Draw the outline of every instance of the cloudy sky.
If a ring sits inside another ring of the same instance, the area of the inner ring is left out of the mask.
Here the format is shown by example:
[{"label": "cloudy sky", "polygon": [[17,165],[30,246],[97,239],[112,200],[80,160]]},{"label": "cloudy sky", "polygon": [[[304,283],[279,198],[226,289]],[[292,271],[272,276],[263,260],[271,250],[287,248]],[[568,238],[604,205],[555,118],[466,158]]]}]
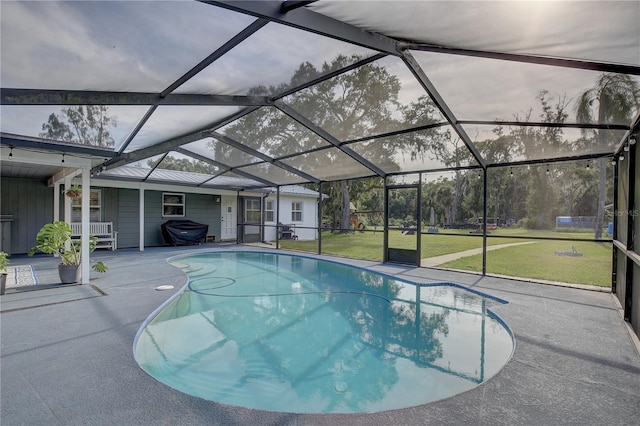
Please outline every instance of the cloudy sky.
[{"label": "cloudy sky", "polygon": [[[255,18],[192,1],[17,2],[1,1],[1,85],[6,88],[25,88],[160,92],[252,22]],[[562,1],[546,2],[433,1],[391,2],[331,2],[319,1],[310,8],[370,30],[421,42],[456,47],[608,61],[633,65],[640,65],[640,1],[607,2]],[[596,72],[414,51],[416,59],[459,119],[478,120],[511,119],[533,108],[532,120],[539,120],[536,97],[542,89],[555,98],[566,97],[570,110],[578,94],[592,86],[598,76]],[[339,55],[372,55],[373,51],[318,35],[270,23],[178,89],[178,93],[239,95],[254,85],[276,85],[287,82],[300,63],[307,61],[318,67]],[[131,145],[131,149],[142,147],[200,127],[236,110],[227,107],[160,107]],[[37,136],[50,113],[59,111],[58,107],[26,107],[2,106],[2,131]],[[425,92],[399,59],[391,57],[379,61],[403,83],[399,101],[406,104],[416,99]],[[110,107],[118,119],[118,129],[113,132],[117,142],[124,141],[147,107]]]}]

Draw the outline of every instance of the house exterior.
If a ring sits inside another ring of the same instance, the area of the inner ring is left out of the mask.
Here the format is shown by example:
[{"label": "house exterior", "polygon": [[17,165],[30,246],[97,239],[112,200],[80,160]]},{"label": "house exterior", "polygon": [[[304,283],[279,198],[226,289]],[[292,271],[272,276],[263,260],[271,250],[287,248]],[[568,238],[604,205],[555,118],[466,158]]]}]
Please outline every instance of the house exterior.
[{"label": "house exterior", "polygon": [[[117,235],[117,248],[140,248],[166,245],[161,233],[161,224],[172,219],[183,219],[209,225],[207,241],[231,241],[244,242],[271,241],[277,238],[277,188],[263,188],[252,191],[244,191],[180,184],[174,182],[184,182],[195,173],[162,170],[166,182],[156,180],[143,182],[130,179],[123,179],[123,174],[148,173],[145,169],[136,171],[120,168],[117,175],[105,173],[90,180],[89,221],[94,222],[112,222]],[[71,200],[64,196],[64,183],[54,182],[50,179],[38,179],[3,177],[0,183],[0,213],[3,219],[2,230],[3,250],[11,254],[26,254],[32,246],[38,231],[44,224],[56,220],[75,222],[81,221],[81,210],[80,201]],[[280,222],[297,226],[296,233],[299,239],[317,239],[317,230],[302,227],[317,228],[318,193],[298,186],[280,186]],[[77,178],[67,179],[66,183],[78,184]]]},{"label": "house exterior", "polygon": [[280,224],[292,226],[294,233],[298,240],[313,240],[318,238],[318,192],[310,190],[300,186],[295,186],[284,186],[280,188],[280,210],[278,211],[278,201],[276,192],[271,192],[264,200],[264,220],[265,228],[264,239],[267,241],[275,241],[278,228],[276,225]]}]

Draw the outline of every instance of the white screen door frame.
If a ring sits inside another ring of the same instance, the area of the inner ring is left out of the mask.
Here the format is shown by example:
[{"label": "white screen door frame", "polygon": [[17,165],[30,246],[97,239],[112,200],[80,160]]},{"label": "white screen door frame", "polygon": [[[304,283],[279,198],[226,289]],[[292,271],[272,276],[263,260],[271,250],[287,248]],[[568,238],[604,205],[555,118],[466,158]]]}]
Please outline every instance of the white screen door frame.
[{"label": "white screen door frame", "polygon": [[237,198],[232,196],[221,196],[221,240],[235,240],[237,237]]}]

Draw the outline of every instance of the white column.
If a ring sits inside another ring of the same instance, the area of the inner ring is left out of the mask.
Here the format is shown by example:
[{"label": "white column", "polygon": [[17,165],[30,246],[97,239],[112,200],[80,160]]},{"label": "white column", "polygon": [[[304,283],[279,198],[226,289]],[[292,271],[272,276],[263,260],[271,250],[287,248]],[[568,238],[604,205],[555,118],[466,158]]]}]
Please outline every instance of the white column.
[{"label": "white column", "polygon": [[139,191],[139,251],[144,251],[144,241],[145,211],[144,207],[145,203],[144,189],[141,184]]},{"label": "white column", "polygon": [[[68,197],[64,196],[63,198],[64,202],[64,218],[63,220],[68,223],[71,223],[71,199]],[[65,180],[64,181],[65,191],[69,189],[72,184],[72,178],[68,176],[63,179]]]},{"label": "white column", "polygon": [[82,229],[81,238],[81,284],[88,284],[90,280],[90,252],[89,248],[90,218],[90,168],[82,168],[82,187],[81,210],[81,231]]},{"label": "white column", "polygon": [[54,183],[54,194],[53,217],[53,221],[59,221],[60,217],[60,200],[62,196],[64,199],[64,195],[61,192],[61,186],[59,182]]}]

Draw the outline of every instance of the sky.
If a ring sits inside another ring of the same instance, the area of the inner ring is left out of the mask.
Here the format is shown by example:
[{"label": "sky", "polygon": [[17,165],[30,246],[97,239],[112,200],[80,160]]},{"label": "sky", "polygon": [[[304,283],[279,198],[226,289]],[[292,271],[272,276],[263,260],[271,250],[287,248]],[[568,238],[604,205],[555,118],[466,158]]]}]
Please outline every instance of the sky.
[{"label": "sky", "polygon": [[524,1],[490,1],[482,0],[460,1],[326,1],[321,0],[308,6],[313,10],[369,30],[411,41],[461,48],[589,59],[640,66],[640,26],[640,1],[586,1],[582,0]]},{"label": "sky", "polygon": [[[157,92],[161,91],[251,23],[255,18],[197,2],[174,1],[160,2],[133,1],[59,2],[1,1],[0,6],[1,56],[0,81],[3,88],[26,88]],[[457,47],[554,56],[565,56],[640,65],[640,1],[605,2],[560,1],[548,2],[438,2],[331,2],[319,1],[309,8],[374,31],[379,31],[411,40]],[[566,96],[570,111],[578,94],[592,86],[598,76],[596,72],[414,51],[413,55],[459,120],[512,120],[534,107],[531,120],[539,120],[537,94],[546,89],[555,100]],[[374,51],[271,22],[178,89],[178,93],[237,95],[258,84],[277,85],[288,81],[299,64],[307,60],[317,67],[339,55],[372,55]],[[233,113],[237,107],[159,107],[128,149],[136,149],[183,134]],[[25,107],[1,106],[2,132],[37,136],[49,113],[59,111],[60,107]],[[389,57],[378,61],[401,82],[400,102],[406,105],[426,92],[398,58]],[[118,119],[118,127],[113,133],[117,143],[125,140],[147,107],[110,107]]]}]

